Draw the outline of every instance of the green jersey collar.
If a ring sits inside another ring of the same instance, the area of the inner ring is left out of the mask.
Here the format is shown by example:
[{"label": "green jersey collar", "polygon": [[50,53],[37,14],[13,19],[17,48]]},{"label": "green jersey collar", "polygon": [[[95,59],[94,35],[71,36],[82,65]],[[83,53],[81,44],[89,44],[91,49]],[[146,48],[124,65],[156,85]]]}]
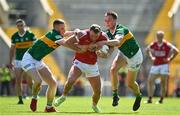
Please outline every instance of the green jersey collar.
[{"label": "green jersey collar", "polygon": [[25,30],[23,34],[20,34],[18,31],[18,35],[21,37],[22,37],[26,34],[27,30]]},{"label": "green jersey collar", "polygon": [[117,23],[115,27],[115,28],[112,34],[110,30],[111,29],[108,29],[109,33],[111,33],[113,36],[115,34],[116,30],[119,25]]}]

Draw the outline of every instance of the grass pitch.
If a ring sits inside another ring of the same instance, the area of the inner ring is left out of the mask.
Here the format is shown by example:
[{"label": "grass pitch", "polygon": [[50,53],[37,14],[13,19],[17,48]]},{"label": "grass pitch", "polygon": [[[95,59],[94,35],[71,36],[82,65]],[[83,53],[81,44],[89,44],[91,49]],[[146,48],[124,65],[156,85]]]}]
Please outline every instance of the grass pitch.
[{"label": "grass pitch", "polygon": [[180,116],[180,98],[166,98],[164,102],[164,104],[156,104],[154,103],[158,100],[157,98],[153,99],[154,104],[146,104],[142,103],[147,99],[143,98],[141,106],[141,107],[138,111],[134,112],[132,110],[132,106],[135,98],[120,97],[119,106],[117,107],[112,107],[111,104],[112,99],[109,97],[102,97],[99,103],[99,107],[102,109],[102,113],[97,114],[92,111],[91,106],[91,98],[89,97],[68,97],[64,103],[60,106],[56,108],[59,112],[55,113],[45,113],[43,112],[46,104],[46,98],[41,96],[38,102],[38,108],[36,112],[31,112],[29,108],[29,105],[31,100],[24,100],[24,105],[17,105],[17,97],[0,97],[0,115],[9,115],[30,116],[46,115],[49,116],[77,116],[92,116],[96,115],[106,116],[117,115],[121,116],[125,115],[129,116],[130,115],[134,115],[159,116],[157,115],[166,116]]}]

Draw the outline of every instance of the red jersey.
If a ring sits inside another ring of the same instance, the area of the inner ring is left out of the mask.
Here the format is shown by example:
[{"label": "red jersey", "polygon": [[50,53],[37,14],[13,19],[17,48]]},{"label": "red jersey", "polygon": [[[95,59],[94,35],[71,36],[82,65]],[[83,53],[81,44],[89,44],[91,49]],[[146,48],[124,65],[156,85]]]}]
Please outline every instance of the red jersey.
[{"label": "red jersey", "polygon": [[[84,63],[93,65],[96,64],[97,60],[97,55],[95,51],[91,51],[87,50],[86,52],[82,53],[77,53],[76,51],[75,56],[74,60],[75,59],[76,59]],[[95,42],[101,41],[108,40],[108,37],[104,34],[106,33],[101,32],[100,36],[99,37],[96,41],[93,42],[90,38],[90,30],[88,29],[89,30],[84,30],[83,33],[83,37],[82,35],[79,39],[79,43],[77,44],[82,45],[88,45],[92,43],[97,43]]]},{"label": "red jersey", "polygon": [[153,63],[155,65],[167,64],[166,63],[165,61],[164,63],[164,59],[167,59],[169,56],[169,52],[170,54],[171,48],[174,46],[168,42],[164,41],[163,40],[162,44],[159,44],[156,42],[151,43],[149,47],[151,50],[152,55],[156,58],[155,59]]}]

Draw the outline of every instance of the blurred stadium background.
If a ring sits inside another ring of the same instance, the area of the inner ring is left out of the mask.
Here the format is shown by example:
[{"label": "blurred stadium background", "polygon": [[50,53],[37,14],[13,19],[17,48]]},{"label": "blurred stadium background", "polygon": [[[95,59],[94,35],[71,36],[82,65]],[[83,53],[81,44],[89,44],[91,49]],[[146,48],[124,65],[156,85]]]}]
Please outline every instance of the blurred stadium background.
[{"label": "blurred stadium background", "polygon": [[[9,51],[10,43],[10,38],[12,34],[16,31],[15,23],[16,19],[21,18],[25,20],[29,28],[36,34],[37,38],[41,37],[45,32],[51,28],[52,22],[55,18],[61,18],[65,20],[67,24],[67,30],[72,30],[76,28],[84,29],[89,27],[92,23],[96,23],[100,25],[104,28],[103,23],[104,13],[108,10],[114,10],[118,13],[119,17],[119,21],[118,22],[129,27],[132,31],[139,42],[143,50],[147,45],[154,40],[154,35],[157,30],[161,30],[165,31],[165,39],[177,46],[178,49],[180,49],[180,10],[179,8],[180,4],[180,0],[0,0],[0,66],[2,67],[7,64],[8,60]],[[62,92],[62,88],[67,76],[68,72],[70,68],[73,57],[73,52],[65,48],[61,47],[56,50],[52,54],[47,56],[44,60],[49,66],[56,77],[58,81],[59,85],[58,93]],[[180,54],[175,59],[170,66],[170,75],[168,83],[168,96],[175,96],[175,90],[180,84]],[[115,55],[115,51],[114,53],[110,58],[106,59],[99,59],[99,66],[102,77],[103,87],[102,94],[106,96],[111,96],[111,88],[110,81],[108,76],[110,66]],[[146,56],[144,56],[144,62],[138,77],[137,79],[139,84],[140,84],[141,90],[144,95],[147,95],[146,86],[146,82],[151,64]],[[91,95],[91,90],[89,85],[85,78],[81,78],[76,84],[73,89],[70,95]],[[126,96],[130,96],[132,95],[124,84],[124,79],[121,74],[119,78],[122,93],[119,93]],[[14,75],[11,75],[11,91],[10,95],[15,95],[14,82]],[[158,96],[159,81],[157,79],[156,84],[157,88],[155,94]],[[44,85],[40,95],[44,95],[45,93],[46,83]]]}]

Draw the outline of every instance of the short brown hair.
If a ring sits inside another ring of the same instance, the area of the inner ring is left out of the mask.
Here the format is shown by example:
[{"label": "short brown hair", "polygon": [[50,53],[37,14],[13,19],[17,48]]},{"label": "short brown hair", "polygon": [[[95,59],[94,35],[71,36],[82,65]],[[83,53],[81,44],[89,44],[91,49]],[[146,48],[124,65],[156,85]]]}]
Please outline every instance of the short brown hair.
[{"label": "short brown hair", "polygon": [[65,24],[65,21],[61,19],[55,19],[53,23],[53,27],[56,25],[61,24]]},{"label": "short brown hair", "polygon": [[112,11],[107,11],[105,14],[105,16],[112,16],[114,18],[112,19],[117,19],[118,18],[118,14],[116,12]]},{"label": "short brown hair", "polygon": [[101,27],[97,24],[92,24],[90,27],[90,31],[92,31],[97,34],[100,32],[101,32]]}]

